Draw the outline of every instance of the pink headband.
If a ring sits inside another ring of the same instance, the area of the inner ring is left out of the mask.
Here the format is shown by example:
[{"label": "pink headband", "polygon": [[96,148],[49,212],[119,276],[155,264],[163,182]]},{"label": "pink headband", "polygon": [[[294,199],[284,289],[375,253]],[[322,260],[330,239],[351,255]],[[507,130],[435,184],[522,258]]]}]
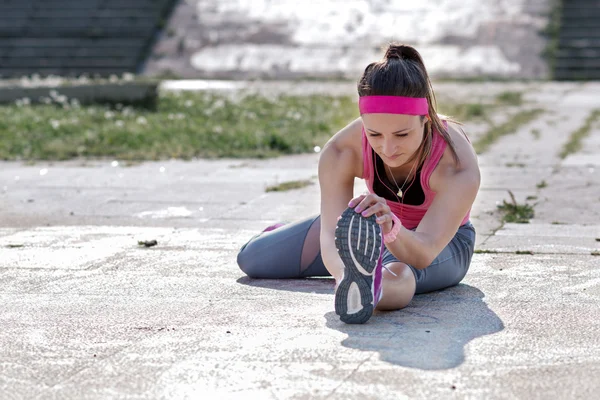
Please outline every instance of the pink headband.
[{"label": "pink headband", "polygon": [[379,113],[399,114],[418,115],[428,115],[428,103],[426,98],[419,98],[396,96],[364,96],[359,98],[359,106],[360,114]]}]

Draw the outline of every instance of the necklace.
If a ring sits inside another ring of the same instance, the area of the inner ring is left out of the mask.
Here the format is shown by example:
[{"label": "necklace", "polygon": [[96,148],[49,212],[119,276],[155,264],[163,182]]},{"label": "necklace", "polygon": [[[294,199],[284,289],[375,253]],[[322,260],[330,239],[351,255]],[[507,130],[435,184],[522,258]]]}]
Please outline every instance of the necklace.
[{"label": "necklace", "polygon": [[392,172],[390,167],[386,165],[388,168],[389,173],[390,171],[390,175],[395,185],[398,190],[397,192],[397,196],[402,199],[403,193],[404,195],[403,190],[405,186],[412,174],[413,169],[415,165],[415,163],[413,163],[413,165],[402,186],[398,186],[398,185]]}]

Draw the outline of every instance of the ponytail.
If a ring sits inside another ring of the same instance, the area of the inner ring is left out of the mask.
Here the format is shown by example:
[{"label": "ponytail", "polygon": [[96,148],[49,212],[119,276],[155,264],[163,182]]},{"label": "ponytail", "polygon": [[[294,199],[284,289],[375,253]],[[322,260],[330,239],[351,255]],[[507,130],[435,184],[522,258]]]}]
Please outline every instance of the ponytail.
[{"label": "ponytail", "polygon": [[421,167],[431,152],[433,132],[438,132],[448,145],[456,164],[460,162],[454,143],[436,110],[437,104],[432,85],[421,56],[413,46],[392,43],[387,46],[383,60],[369,64],[358,82],[358,96],[390,96],[423,97],[427,98],[429,110],[429,120],[425,122],[424,136],[420,151],[416,152],[409,161],[419,160],[417,167]]}]

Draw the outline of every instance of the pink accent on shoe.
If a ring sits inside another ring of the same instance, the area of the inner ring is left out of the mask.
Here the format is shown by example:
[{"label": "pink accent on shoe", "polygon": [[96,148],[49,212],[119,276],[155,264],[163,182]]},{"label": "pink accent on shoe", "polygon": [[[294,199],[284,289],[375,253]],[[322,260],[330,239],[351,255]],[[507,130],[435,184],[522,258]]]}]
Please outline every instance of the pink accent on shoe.
[{"label": "pink accent on shoe", "polygon": [[264,229],[263,232],[267,232],[272,231],[281,227],[285,225],[285,223],[278,223],[273,225],[272,225]]},{"label": "pink accent on shoe", "polygon": [[374,271],[372,287],[373,295],[373,308],[375,308],[382,297],[383,292],[382,288],[383,268],[382,260],[385,247],[384,243],[382,241],[380,256]]}]

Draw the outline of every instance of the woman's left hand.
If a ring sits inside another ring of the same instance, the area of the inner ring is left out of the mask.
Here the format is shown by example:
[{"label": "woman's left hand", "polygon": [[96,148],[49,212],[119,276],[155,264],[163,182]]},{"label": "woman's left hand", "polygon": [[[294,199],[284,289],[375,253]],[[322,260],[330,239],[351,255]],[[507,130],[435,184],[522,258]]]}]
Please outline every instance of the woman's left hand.
[{"label": "woman's left hand", "polygon": [[355,209],[356,212],[361,213],[362,216],[367,217],[374,215],[378,216],[377,217],[376,221],[382,228],[384,236],[392,230],[393,225],[392,212],[385,199],[372,193],[364,194],[354,198],[349,202],[348,206]]}]

